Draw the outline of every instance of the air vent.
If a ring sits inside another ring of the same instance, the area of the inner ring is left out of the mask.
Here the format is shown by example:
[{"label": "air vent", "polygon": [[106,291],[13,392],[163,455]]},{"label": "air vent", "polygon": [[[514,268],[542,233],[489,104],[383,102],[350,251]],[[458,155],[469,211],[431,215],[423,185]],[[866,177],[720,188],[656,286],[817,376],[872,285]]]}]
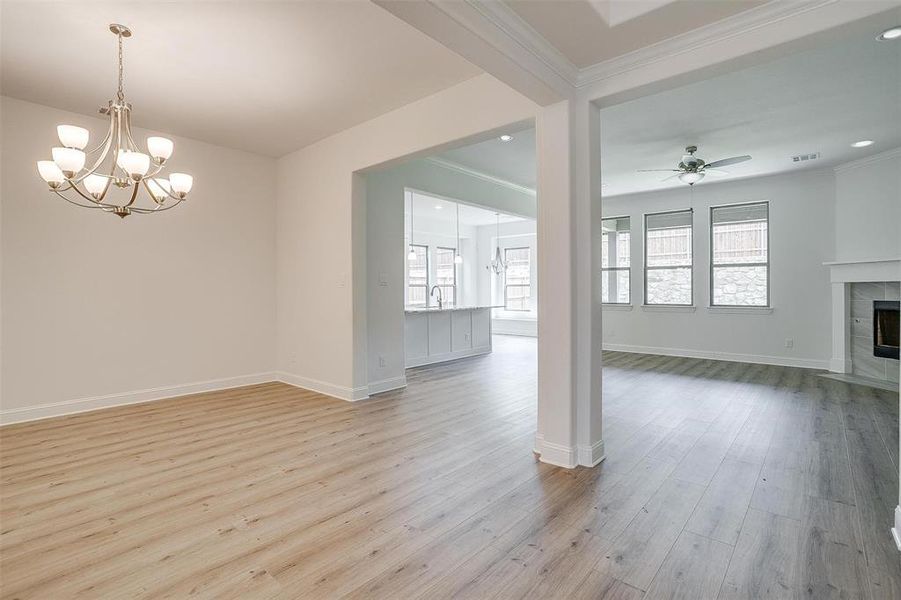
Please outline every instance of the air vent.
[{"label": "air vent", "polygon": [[803,162],[813,160],[820,158],[820,153],[818,152],[813,153],[798,155],[792,157],[792,161],[797,163],[798,162]]}]

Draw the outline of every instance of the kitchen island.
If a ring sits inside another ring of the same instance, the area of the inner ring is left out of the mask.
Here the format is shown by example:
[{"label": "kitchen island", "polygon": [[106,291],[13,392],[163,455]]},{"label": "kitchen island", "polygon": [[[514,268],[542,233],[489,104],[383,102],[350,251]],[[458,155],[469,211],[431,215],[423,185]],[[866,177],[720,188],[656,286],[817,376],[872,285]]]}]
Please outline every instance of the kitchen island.
[{"label": "kitchen island", "polygon": [[490,353],[492,349],[491,340],[491,309],[496,306],[452,306],[448,307],[405,307],[405,367],[412,367],[430,364]]}]

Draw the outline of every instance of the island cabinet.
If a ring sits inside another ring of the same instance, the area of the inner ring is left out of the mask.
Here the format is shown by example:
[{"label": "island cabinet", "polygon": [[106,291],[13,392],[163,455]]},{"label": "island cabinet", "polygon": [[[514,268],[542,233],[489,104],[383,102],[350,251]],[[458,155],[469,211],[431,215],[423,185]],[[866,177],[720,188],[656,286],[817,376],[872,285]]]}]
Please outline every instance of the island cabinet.
[{"label": "island cabinet", "polygon": [[491,337],[491,307],[475,306],[477,307],[421,308],[405,308],[405,348],[406,368],[441,362],[492,352]]}]

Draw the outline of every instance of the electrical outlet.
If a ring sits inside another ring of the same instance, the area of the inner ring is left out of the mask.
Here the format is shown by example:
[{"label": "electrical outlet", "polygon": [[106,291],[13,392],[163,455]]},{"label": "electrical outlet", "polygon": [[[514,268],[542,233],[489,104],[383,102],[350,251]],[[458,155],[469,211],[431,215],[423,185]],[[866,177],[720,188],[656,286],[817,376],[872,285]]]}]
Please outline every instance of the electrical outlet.
[{"label": "electrical outlet", "polygon": [[470,339],[470,333],[464,333],[464,339],[465,341],[469,341]]},{"label": "electrical outlet", "polygon": [[386,367],[386,361],[384,357],[385,356],[379,356],[379,367],[382,368]]},{"label": "electrical outlet", "polygon": [[794,344],[793,338],[786,338],[785,341],[785,347],[788,348],[793,348],[793,344]]}]

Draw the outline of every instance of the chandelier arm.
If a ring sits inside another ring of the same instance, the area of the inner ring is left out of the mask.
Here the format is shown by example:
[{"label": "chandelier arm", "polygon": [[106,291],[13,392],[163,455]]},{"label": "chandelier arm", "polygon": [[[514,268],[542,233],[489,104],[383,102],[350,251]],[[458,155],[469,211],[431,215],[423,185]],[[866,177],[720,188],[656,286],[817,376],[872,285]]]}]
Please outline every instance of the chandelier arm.
[{"label": "chandelier arm", "polygon": [[[82,181],[88,176],[95,173],[96,171],[107,157],[110,149],[112,139],[111,132],[108,133],[104,143],[102,151],[95,162],[90,168],[86,169],[84,173],[78,177],[73,179],[76,183],[80,183]],[[110,178],[113,178],[111,174]]]},{"label": "chandelier arm", "polygon": [[137,144],[134,141],[132,137],[131,130],[130,110],[126,110],[125,115],[125,132],[127,140],[131,145],[132,150],[140,152],[141,151]]},{"label": "chandelier arm", "polygon": [[134,203],[138,194],[139,186],[136,181],[133,187],[133,190],[131,198],[128,203],[123,206],[131,208]]},{"label": "chandelier arm", "polygon": [[99,143],[92,149],[85,153],[89,155],[93,154],[97,152],[109,144],[107,143],[111,140],[113,131],[113,120],[114,119],[110,118],[110,123],[106,134],[103,140]]},{"label": "chandelier arm", "polygon": [[74,184],[71,184],[69,189],[73,190],[79,195],[93,205],[100,206],[112,206],[102,203],[100,199],[95,199],[91,196],[89,196],[84,193]]},{"label": "chandelier arm", "polygon": [[105,208],[105,205],[94,203],[87,205],[74,201],[69,198],[61,193],[57,190],[52,190],[55,194],[71,204],[81,207],[86,208]]},{"label": "chandelier arm", "polygon": [[145,208],[141,207],[137,207],[130,209],[134,212],[141,214],[147,214],[166,211],[171,209],[179,205],[183,200],[179,199],[174,203],[166,206],[159,204],[156,208],[150,209]]}]

